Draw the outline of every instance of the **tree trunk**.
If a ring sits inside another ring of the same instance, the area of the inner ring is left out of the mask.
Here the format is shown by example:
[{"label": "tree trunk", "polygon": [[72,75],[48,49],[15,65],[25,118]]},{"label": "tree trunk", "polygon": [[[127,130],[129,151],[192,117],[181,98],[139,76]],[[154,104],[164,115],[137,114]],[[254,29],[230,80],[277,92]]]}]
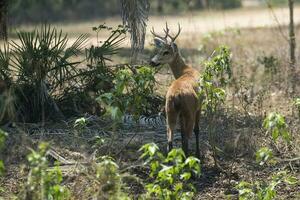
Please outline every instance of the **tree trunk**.
[{"label": "tree trunk", "polygon": [[164,0],[158,0],[157,11],[159,14],[162,14],[164,10]]},{"label": "tree trunk", "polygon": [[196,5],[197,9],[198,8],[204,9],[207,8],[208,4],[207,0],[197,0]]},{"label": "tree trunk", "polygon": [[7,13],[8,11],[7,0],[0,0],[0,40],[7,40]]},{"label": "tree trunk", "polygon": [[289,6],[290,18],[289,31],[289,35],[290,53],[290,66],[291,78],[290,76],[292,83],[291,82],[292,89],[292,94],[294,94],[295,90],[295,84],[296,78],[295,69],[296,59],[295,55],[296,43],[294,27],[294,0],[289,0]]}]

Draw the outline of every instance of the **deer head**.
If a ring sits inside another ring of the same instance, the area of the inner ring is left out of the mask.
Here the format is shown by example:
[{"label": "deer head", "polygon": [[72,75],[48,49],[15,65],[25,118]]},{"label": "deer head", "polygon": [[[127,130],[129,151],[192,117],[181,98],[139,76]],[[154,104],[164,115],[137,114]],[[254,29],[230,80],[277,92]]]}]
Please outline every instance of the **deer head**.
[{"label": "deer head", "polygon": [[164,30],[165,35],[161,36],[155,33],[154,28],[152,28],[151,33],[153,34],[154,38],[154,44],[156,48],[156,53],[151,59],[150,64],[153,66],[158,66],[158,65],[170,63],[175,59],[178,54],[178,48],[175,42],[176,39],[179,35],[181,31],[181,27],[178,23],[178,31],[176,35],[172,37],[169,33],[169,29],[167,24],[166,22],[166,27]]}]

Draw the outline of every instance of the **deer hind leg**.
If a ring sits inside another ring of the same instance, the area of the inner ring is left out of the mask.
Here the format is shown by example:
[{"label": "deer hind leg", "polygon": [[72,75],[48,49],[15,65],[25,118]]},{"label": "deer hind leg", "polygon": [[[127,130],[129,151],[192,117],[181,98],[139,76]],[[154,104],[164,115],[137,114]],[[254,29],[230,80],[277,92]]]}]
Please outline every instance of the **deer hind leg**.
[{"label": "deer hind leg", "polygon": [[202,159],[200,155],[199,139],[199,131],[200,133],[199,126],[199,122],[200,118],[201,110],[200,110],[196,112],[195,121],[194,131],[196,138],[196,157],[201,160],[202,160]]},{"label": "deer hind leg", "polygon": [[182,139],[183,149],[186,155],[187,157],[189,153],[188,144],[188,139],[191,138],[193,132],[195,121],[195,116],[191,113],[183,113],[182,118],[183,128],[184,126],[182,133]]},{"label": "deer hind leg", "polygon": [[186,127],[185,129],[186,126],[184,117],[181,113],[180,115],[180,122],[181,134],[182,148],[186,155],[187,157],[188,151],[188,139],[185,133],[186,129],[185,131]]},{"label": "deer hind leg", "polygon": [[173,138],[176,127],[176,125],[178,114],[177,112],[173,110],[174,111],[168,110],[167,113],[167,132],[168,148],[168,152],[172,150],[173,146]]}]

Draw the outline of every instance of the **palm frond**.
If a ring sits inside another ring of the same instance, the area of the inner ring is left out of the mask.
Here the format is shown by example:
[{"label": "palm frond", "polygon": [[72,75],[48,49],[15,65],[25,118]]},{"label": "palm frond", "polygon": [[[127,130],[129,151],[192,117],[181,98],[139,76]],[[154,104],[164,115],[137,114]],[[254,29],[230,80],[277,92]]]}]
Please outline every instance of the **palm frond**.
[{"label": "palm frond", "polygon": [[44,118],[43,114],[45,110],[53,110],[57,111],[56,106],[51,94],[58,91],[58,86],[63,86],[69,78],[74,76],[78,62],[71,61],[71,58],[78,55],[81,51],[87,39],[86,35],[81,36],[69,47],[67,47],[69,41],[67,35],[49,26],[45,25],[40,28],[42,29],[31,32],[18,32],[17,34],[20,42],[11,41],[12,53],[11,66],[13,70],[20,89],[18,93],[25,94],[20,96],[21,99],[19,108],[22,110],[23,114],[39,120]]},{"label": "palm frond", "polygon": [[5,43],[2,50],[0,48],[0,80],[2,80],[6,82],[10,82],[12,78],[11,69],[9,68],[10,58],[11,57],[9,49],[9,44],[7,44]]},{"label": "palm frond", "polygon": [[130,30],[131,36],[132,59],[132,62],[135,62],[137,58],[138,53],[142,51],[144,47],[145,38],[147,21],[148,20],[148,16],[150,5],[149,0],[121,0],[122,6],[122,14],[123,24],[128,26]]}]

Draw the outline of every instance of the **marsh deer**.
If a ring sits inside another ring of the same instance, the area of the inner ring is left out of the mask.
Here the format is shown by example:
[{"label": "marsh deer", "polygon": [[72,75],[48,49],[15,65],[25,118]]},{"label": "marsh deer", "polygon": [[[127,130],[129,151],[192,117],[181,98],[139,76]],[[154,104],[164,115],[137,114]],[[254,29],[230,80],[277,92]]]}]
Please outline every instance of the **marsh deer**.
[{"label": "marsh deer", "polygon": [[168,150],[169,152],[173,146],[173,137],[177,121],[179,119],[181,127],[182,147],[185,153],[188,154],[188,139],[190,139],[194,130],[196,138],[196,156],[200,158],[199,141],[199,119],[201,111],[201,103],[197,93],[199,89],[199,85],[198,84],[200,75],[198,71],[185,63],[183,58],[175,41],[181,31],[180,25],[178,23],[178,33],[174,36],[170,35],[167,23],[164,31],[165,35],[161,36],[155,33],[153,28],[151,32],[154,37],[154,44],[156,48],[156,54],[151,59],[150,64],[153,66],[158,66],[164,64],[168,64],[170,67],[175,78],[168,90],[166,96],[166,101],[165,105],[167,121],[167,128]]}]

